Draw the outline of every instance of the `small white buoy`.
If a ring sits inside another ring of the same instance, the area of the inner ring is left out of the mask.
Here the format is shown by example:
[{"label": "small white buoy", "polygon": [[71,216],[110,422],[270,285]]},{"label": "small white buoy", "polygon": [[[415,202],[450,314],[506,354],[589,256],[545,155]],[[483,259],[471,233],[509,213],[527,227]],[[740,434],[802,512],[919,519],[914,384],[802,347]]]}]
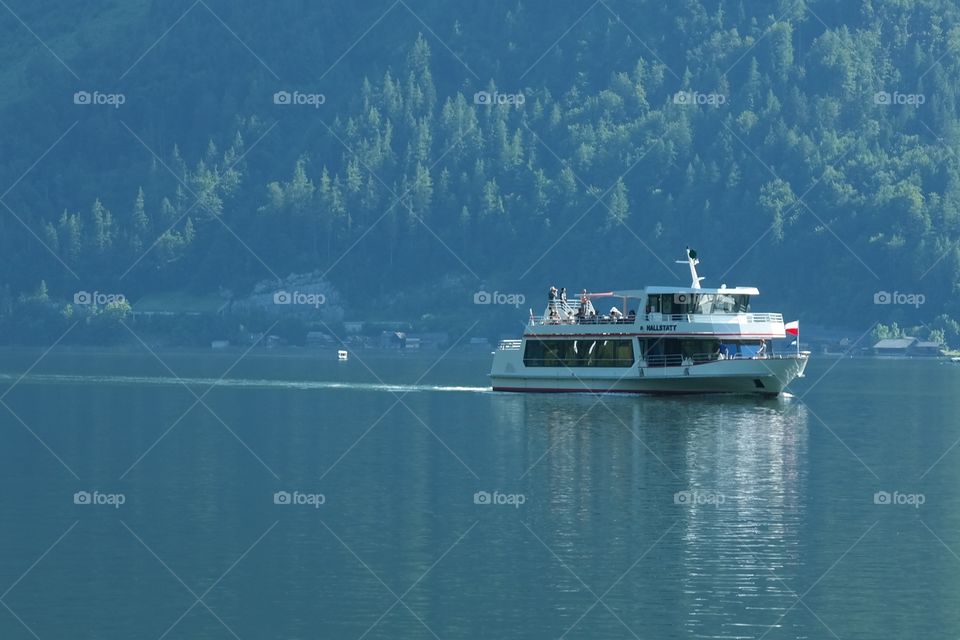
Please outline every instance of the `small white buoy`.
[{"label": "small white buoy", "polygon": [[347,361],[348,359],[348,352],[345,350],[338,350],[337,354],[338,356],[338,361]]}]

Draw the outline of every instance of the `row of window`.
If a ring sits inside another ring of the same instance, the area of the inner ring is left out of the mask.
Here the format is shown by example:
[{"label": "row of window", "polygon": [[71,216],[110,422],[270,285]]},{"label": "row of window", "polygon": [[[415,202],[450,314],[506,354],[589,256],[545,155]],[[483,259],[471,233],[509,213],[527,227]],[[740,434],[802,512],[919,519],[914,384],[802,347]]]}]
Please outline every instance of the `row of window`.
[{"label": "row of window", "polygon": [[[525,346],[523,360],[526,367],[631,367],[634,362],[634,341],[630,339],[563,339],[551,340],[527,339]],[[757,340],[746,340],[727,342],[715,339],[641,338],[637,342],[648,366],[665,366],[676,365],[688,360],[698,364],[724,358],[746,358],[772,355],[772,344]]]},{"label": "row of window", "polygon": [[527,340],[524,352],[524,365],[530,367],[631,367],[634,361],[633,341],[629,339],[578,339],[576,340]]},{"label": "row of window", "polygon": [[671,294],[657,294],[648,296],[645,313],[679,314],[695,314],[744,313],[749,312],[750,304],[750,296],[741,294],[719,294],[675,293]]}]

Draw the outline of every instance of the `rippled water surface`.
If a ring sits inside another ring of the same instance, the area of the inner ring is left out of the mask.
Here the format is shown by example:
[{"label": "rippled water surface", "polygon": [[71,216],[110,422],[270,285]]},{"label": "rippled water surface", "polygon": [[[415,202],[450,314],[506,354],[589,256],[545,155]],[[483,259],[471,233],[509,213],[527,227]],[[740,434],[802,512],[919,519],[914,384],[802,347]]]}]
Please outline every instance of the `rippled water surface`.
[{"label": "rippled water surface", "polygon": [[789,394],[779,399],[496,394],[487,387],[489,355],[428,352],[409,357],[359,352],[342,364],[331,354],[199,353],[142,354],[59,352],[10,351],[0,355],[0,639],[237,638],[876,638],[960,636],[960,411],[960,366],[920,361],[814,360]]}]

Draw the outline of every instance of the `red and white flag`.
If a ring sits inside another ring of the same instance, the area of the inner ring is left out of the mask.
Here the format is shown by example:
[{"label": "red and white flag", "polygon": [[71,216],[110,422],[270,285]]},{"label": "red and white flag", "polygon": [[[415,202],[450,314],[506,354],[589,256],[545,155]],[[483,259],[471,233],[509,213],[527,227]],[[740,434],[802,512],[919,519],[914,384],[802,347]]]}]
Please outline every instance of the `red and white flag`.
[{"label": "red and white flag", "polygon": [[784,324],[785,333],[788,334],[798,336],[799,334],[799,321],[795,321]]}]

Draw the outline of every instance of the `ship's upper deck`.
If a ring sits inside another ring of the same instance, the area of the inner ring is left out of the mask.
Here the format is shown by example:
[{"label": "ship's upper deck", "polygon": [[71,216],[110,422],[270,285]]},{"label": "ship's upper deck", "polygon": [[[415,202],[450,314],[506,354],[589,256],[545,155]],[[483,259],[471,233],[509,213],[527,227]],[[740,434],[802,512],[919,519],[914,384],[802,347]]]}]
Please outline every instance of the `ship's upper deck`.
[{"label": "ship's upper deck", "polygon": [[[745,286],[710,288],[701,288],[696,268],[696,253],[688,249],[685,264],[689,265],[692,278],[692,286],[651,286],[639,289],[614,290],[597,293],[583,292],[574,299],[556,298],[553,289],[543,316],[535,316],[531,310],[527,333],[540,335],[549,334],[669,334],[699,336],[719,335],[766,338],[784,336],[783,317],[776,313],[753,313],[750,309],[751,298],[760,294],[758,288]],[[608,303],[613,305],[605,311]]]},{"label": "ship's upper deck", "polygon": [[759,289],[752,287],[744,287],[740,286],[734,287],[706,288],[680,287],[674,286],[652,286],[642,289],[611,292],[615,295],[622,297],[640,297],[645,294],[669,294],[678,293],[701,294],[744,295],[755,296],[759,295]]},{"label": "ship's upper deck", "polygon": [[703,336],[737,336],[745,338],[783,338],[785,334],[782,314],[777,313],[756,313],[744,311],[698,313],[696,309],[680,312],[653,312],[636,314],[632,309],[623,315],[615,306],[608,312],[584,315],[578,313],[578,306],[557,302],[542,316],[531,315],[525,335],[614,335],[618,334],[637,335],[641,334]]}]

